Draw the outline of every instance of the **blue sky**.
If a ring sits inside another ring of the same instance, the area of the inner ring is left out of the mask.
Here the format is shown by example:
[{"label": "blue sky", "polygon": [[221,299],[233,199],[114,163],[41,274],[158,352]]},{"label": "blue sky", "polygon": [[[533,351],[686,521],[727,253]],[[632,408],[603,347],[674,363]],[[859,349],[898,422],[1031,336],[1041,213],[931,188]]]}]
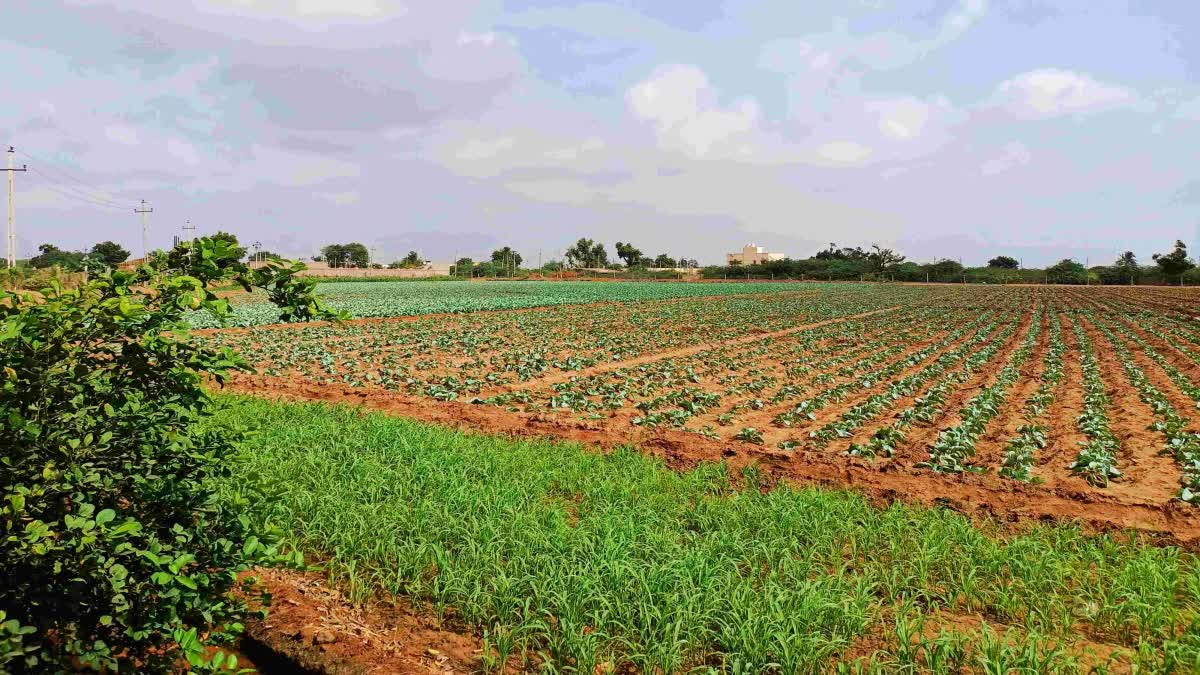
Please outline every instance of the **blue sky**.
[{"label": "blue sky", "polygon": [[1200,5],[1191,2],[1083,0],[850,0],[822,2],[395,2],[391,0],[194,0],[190,2],[17,0],[6,4],[0,28],[0,55],[7,64],[0,141],[16,146],[33,171],[18,176],[18,233],[23,256],[44,240],[75,248],[111,237],[140,252],[140,229],[131,208],[143,198],[152,204],[152,245],[164,246],[188,219],[202,232],[225,229],[282,253],[307,257],[326,242],[358,240],[388,261],[414,248],[434,259],[483,254],[505,243],[549,260],[580,235],[713,263],[749,240],[798,257],[828,245],[891,245],[918,261],[950,256],[975,264],[1002,252],[1041,265],[1069,256],[1101,263],[1129,248],[1144,258],[1181,238],[1200,250],[1200,39]]}]

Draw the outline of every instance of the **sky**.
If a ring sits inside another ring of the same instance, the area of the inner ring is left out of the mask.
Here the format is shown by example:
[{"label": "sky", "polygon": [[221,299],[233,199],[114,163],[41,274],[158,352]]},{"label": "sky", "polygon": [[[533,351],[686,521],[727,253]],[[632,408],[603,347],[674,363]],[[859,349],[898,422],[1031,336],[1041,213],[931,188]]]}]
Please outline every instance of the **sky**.
[{"label": "sky", "polygon": [[586,2],[417,0],[6,0],[0,25],[0,143],[16,146],[17,221],[19,258],[46,241],[75,250],[109,238],[141,255],[141,225],[133,210],[144,198],[150,207],[150,248],[165,247],[189,220],[199,235],[222,229],[283,255],[310,256],[326,243],[360,241],[383,263],[415,250],[439,262],[512,244],[530,263],[555,258],[578,237],[632,242],[650,256],[662,253],[714,263],[749,241],[798,258],[829,246],[891,246],[918,262],[948,257],[976,265],[999,253],[1039,266],[1070,256],[1097,265],[1128,249],[1145,259],[1182,238],[1200,254],[1200,3],[1175,0],[728,0]]}]

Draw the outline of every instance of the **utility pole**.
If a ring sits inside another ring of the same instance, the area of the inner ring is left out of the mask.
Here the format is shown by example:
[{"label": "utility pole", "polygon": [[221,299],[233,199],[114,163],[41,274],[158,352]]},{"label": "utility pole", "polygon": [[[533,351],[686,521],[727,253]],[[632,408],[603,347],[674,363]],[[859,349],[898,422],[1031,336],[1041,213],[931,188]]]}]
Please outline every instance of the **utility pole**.
[{"label": "utility pole", "polygon": [[7,268],[15,268],[16,260],[15,208],[15,172],[28,170],[24,164],[20,169],[14,166],[15,150],[11,145],[7,152],[8,158],[6,171],[8,172],[8,216],[7,239]]},{"label": "utility pole", "polygon": [[135,208],[134,212],[141,215],[142,231],[143,257],[143,262],[148,261],[148,255],[149,245],[148,241],[149,237],[149,226],[147,214],[152,213],[153,209],[147,206],[146,200],[142,199],[140,208]]},{"label": "utility pole", "polygon": [[195,253],[195,235],[194,237],[195,228],[188,219],[182,229],[185,233],[184,240],[191,251],[193,258]]},{"label": "utility pole", "polygon": [[255,241],[252,245],[254,249],[255,253],[253,259],[255,263],[261,262],[261,257],[259,253],[262,246],[261,241]]}]

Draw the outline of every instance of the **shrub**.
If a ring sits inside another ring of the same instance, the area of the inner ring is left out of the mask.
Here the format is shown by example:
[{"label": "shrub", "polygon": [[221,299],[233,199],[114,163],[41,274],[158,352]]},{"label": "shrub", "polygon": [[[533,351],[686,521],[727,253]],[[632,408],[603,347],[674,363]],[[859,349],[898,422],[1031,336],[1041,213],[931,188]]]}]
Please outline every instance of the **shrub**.
[{"label": "shrub", "polygon": [[268,487],[251,479],[236,486],[233,501],[216,500],[217,484],[230,479],[243,431],[200,431],[196,423],[214,412],[214,404],[201,386],[208,379],[220,385],[231,371],[249,369],[235,353],[199,347],[187,340],[184,311],[203,308],[220,317],[229,314],[228,303],[207,289],[221,279],[264,289],[289,319],[335,318],[312,297],[313,283],[294,277],[304,266],[273,263],[251,271],[233,257],[237,252],[221,240],[199,239],[133,272],[110,272],[69,290],[55,282],[39,294],[0,293],[0,542],[0,671],[104,670],[118,672],[157,672],[173,669],[184,657],[196,671],[216,670],[204,648],[230,640],[240,629],[248,607],[233,595],[238,573],[252,566],[298,562],[280,551],[278,533],[266,523],[261,507],[269,496]]}]

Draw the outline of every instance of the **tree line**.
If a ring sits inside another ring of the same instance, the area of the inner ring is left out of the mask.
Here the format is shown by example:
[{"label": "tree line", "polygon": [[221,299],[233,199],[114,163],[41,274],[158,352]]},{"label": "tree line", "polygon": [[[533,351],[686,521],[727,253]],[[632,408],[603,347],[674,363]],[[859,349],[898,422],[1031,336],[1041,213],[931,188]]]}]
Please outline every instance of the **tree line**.
[{"label": "tree line", "polygon": [[1069,257],[1045,268],[1024,268],[1016,258],[1004,255],[993,257],[984,267],[967,267],[955,260],[943,259],[926,263],[917,263],[891,249],[876,246],[866,249],[859,247],[838,247],[836,243],[808,258],[771,261],[750,265],[709,266],[701,270],[704,278],[723,278],[851,280],[960,283],[1028,283],[1120,285],[1143,284],[1200,284],[1200,270],[1189,256],[1185,242],[1177,241],[1168,252],[1153,254],[1151,264],[1142,264],[1132,251],[1126,251],[1110,264],[1088,267]]}]

